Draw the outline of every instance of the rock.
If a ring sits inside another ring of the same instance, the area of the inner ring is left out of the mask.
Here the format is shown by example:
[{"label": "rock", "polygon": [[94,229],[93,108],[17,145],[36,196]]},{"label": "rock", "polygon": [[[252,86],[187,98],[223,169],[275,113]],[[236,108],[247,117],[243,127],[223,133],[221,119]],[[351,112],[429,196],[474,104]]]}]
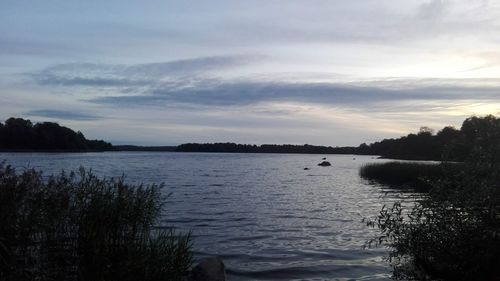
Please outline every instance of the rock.
[{"label": "rock", "polygon": [[306,168],[308,167],[304,168],[302,169],[304,170],[310,170],[310,168]]},{"label": "rock", "polygon": [[212,258],[207,258],[202,260],[199,264],[192,269],[188,279],[190,281],[226,281],[226,276],[225,267],[223,262],[220,258],[214,257],[210,257]]},{"label": "rock", "polygon": [[320,163],[319,162],[318,166],[331,166],[331,163],[327,161],[324,161]]}]

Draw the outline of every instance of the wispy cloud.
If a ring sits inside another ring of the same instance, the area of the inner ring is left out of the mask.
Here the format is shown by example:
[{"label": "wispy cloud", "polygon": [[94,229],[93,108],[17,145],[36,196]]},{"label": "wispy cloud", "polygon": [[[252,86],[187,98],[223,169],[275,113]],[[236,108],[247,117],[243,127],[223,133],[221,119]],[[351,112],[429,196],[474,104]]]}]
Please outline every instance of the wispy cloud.
[{"label": "wispy cloud", "polygon": [[297,83],[249,81],[239,82],[223,82],[215,83],[211,81],[180,89],[156,88],[146,94],[134,95],[135,94],[101,97],[90,99],[91,102],[103,104],[111,104],[123,106],[154,105],[165,105],[171,103],[182,103],[200,105],[215,105],[219,106],[230,105],[245,105],[266,102],[287,101],[335,105],[344,105],[364,107],[374,103],[419,100],[461,100],[473,98],[477,100],[486,100],[495,99],[500,92],[500,87],[470,87],[458,85],[454,86],[426,85],[417,86],[413,88],[397,89],[385,88],[373,86],[359,85],[352,83],[337,84],[333,83]]},{"label": "wispy cloud", "polygon": [[459,101],[471,99],[482,101],[495,100],[500,92],[500,79],[387,79],[338,82],[312,82],[290,79],[282,79],[279,74],[263,77],[225,78],[211,77],[213,69],[230,71],[251,62],[256,57],[238,56],[210,57],[160,63],[129,65],[84,64],[67,64],[50,67],[31,75],[40,85],[61,86],[89,93],[79,98],[88,102],[110,106],[130,107],[151,106],[165,106],[179,104],[202,106],[237,106],[284,101],[335,106],[341,106],[365,108],[380,108],[385,103],[392,103],[391,107],[399,102],[418,101]]},{"label": "wispy cloud", "polygon": [[101,119],[101,117],[94,115],[78,112],[62,110],[54,110],[47,109],[43,110],[33,110],[25,113],[25,115],[29,116],[33,116],[51,118],[64,120],[83,121],[92,121]]},{"label": "wispy cloud", "polygon": [[82,63],[60,64],[46,68],[34,73],[28,74],[40,84],[47,85],[78,86],[111,87],[125,87],[150,85],[158,82],[163,79],[176,78],[186,76],[194,76],[208,73],[212,71],[245,65],[258,59],[258,56],[240,56],[225,56],[203,57],[165,62],[129,65],[118,65],[87,63]]}]

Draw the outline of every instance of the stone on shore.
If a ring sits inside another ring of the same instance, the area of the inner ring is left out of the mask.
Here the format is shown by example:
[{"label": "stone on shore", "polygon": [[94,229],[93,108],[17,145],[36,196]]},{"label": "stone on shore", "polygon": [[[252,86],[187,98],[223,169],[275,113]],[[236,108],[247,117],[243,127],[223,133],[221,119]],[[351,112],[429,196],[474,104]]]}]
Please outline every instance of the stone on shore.
[{"label": "stone on shore", "polygon": [[214,257],[204,259],[196,266],[190,272],[188,280],[191,281],[226,281],[226,276],[225,267],[223,262],[220,258]]}]

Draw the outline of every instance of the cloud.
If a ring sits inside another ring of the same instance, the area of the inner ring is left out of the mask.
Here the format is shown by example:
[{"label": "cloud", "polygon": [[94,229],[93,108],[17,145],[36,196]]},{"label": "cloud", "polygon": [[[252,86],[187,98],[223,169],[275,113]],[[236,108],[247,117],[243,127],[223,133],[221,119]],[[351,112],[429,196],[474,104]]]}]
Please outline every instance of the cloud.
[{"label": "cloud", "polygon": [[79,86],[102,87],[125,87],[147,85],[151,83],[151,81],[143,80],[137,80],[114,78],[116,79],[110,78],[88,77],[62,77],[54,75],[47,75],[40,75],[35,77],[36,81],[42,85],[72,86]]},{"label": "cloud", "polygon": [[92,121],[101,119],[101,117],[94,115],[79,112],[60,110],[53,110],[47,109],[45,110],[34,110],[24,113],[28,116],[33,116],[50,118],[67,120],[80,121]]},{"label": "cloud", "polygon": [[441,0],[431,0],[431,1],[421,4],[419,7],[417,15],[418,15],[418,18],[426,20],[437,20],[441,18],[444,14],[449,5],[445,1]]},{"label": "cloud", "polygon": [[0,36],[0,55],[5,57],[26,55],[31,56],[44,56],[51,57],[65,55],[75,55],[84,51],[86,47],[78,46],[70,46],[69,44],[62,42],[56,43],[49,40],[37,40],[30,38],[22,38],[19,36],[4,36]]},{"label": "cloud", "polygon": [[[189,104],[207,106],[237,106],[270,102],[281,102],[285,101],[316,104],[352,106],[364,107],[371,104],[378,104],[386,102],[396,102],[418,100],[422,101],[465,100],[469,99],[482,100],[492,100],[496,99],[500,90],[500,86],[494,87],[489,87],[454,85],[416,85],[408,86],[408,82],[397,81],[390,87],[384,87],[350,83],[303,83],[250,81],[234,82],[218,82],[209,81],[205,82],[199,82],[195,85],[179,89],[157,87],[144,94],[119,95],[94,98],[89,100],[94,103],[125,106],[184,104]],[[403,87],[397,87],[397,83],[402,83]]]},{"label": "cloud", "polygon": [[31,75],[37,83],[47,86],[61,86],[65,88],[72,88],[71,92],[85,93],[79,99],[88,102],[110,106],[124,106],[128,107],[177,105],[181,104],[197,106],[241,106],[264,103],[281,102],[291,102],[365,108],[369,110],[375,108],[383,108],[384,104],[413,101],[443,101],[478,100],[482,101],[495,100],[500,92],[500,79],[388,79],[335,82],[311,82],[306,79],[283,78],[278,74],[258,78],[250,76],[243,78],[219,78],[215,77],[212,70],[223,70],[228,72],[259,59],[255,56],[222,56],[220,57],[204,57],[160,63],[128,65],[87,64],[65,64],[52,66]]},{"label": "cloud", "polygon": [[202,73],[223,68],[239,66],[254,62],[259,59],[259,56],[247,56],[241,55],[239,56],[223,56],[203,57],[160,63],[154,63],[133,65],[125,67],[122,71],[122,74],[128,76],[136,76],[159,77],[176,75],[174,76]]},{"label": "cloud", "polygon": [[150,85],[162,79],[168,79],[185,76],[194,76],[231,67],[241,66],[252,62],[259,59],[257,56],[223,56],[203,57],[165,62],[129,65],[120,65],[85,63],[79,63],[61,64],[46,68],[34,73],[29,74],[36,82],[42,85],[73,86],[116,87],[125,87]]}]

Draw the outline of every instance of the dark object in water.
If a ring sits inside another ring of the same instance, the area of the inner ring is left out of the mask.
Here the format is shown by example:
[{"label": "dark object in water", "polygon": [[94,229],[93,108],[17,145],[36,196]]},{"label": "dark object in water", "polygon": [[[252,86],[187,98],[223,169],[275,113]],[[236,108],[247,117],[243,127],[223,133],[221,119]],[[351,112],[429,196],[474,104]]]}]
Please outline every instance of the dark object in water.
[{"label": "dark object in water", "polygon": [[322,160],[326,160],[326,157],[323,157]]},{"label": "dark object in water", "polygon": [[309,170],[311,169],[306,167],[304,168],[302,169],[304,170]]},{"label": "dark object in water", "polygon": [[331,166],[331,163],[327,161],[324,161],[320,163],[319,162],[318,166],[326,166],[324,167],[328,166]]},{"label": "dark object in water", "polygon": [[192,270],[187,280],[192,281],[225,281],[226,279],[225,265],[221,259],[217,257],[213,257],[211,258],[207,258],[203,260],[196,266]]}]

